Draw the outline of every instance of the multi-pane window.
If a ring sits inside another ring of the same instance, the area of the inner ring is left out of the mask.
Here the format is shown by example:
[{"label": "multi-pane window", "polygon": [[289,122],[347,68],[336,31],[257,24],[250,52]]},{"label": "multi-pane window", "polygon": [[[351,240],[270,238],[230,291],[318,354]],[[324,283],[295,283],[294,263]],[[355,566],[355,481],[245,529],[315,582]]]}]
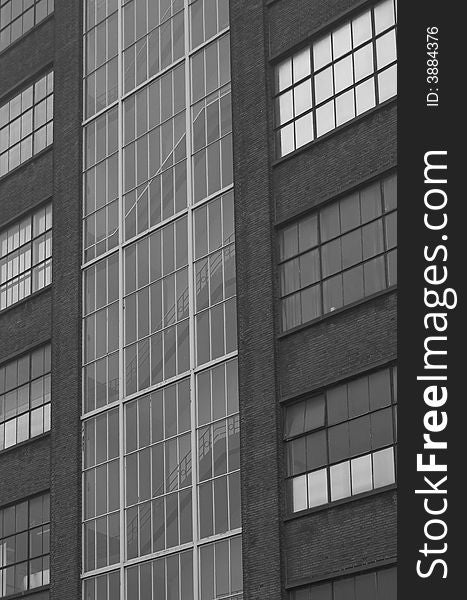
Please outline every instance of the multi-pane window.
[{"label": "multi-pane window", "polygon": [[396,175],[392,175],[362,188],[343,198],[282,229],[280,233],[280,287],[282,322],[282,330],[285,331],[388,288],[396,284],[397,244],[397,184]]},{"label": "multi-pane window", "polygon": [[191,48],[193,49],[225,29],[229,26],[229,0],[190,0],[190,32]]},{"label": "multi-pane window", "polygon": [[129,559],[185,544],[193,540],[192,512],[192,479],[190,390],[189,379],[185,379],[178,383],[158,390],[126,405],[126,499],[127,555]]},{"label": "multi-pane window", "polygon": [[397,91],[396,38],[396,0],[383,0],[332,31],[309,46],[279,64],[275,69],[276,81],[276,149],[278,157],[286,155],[396,95]]},{"label": "multi-pane window", "polygon": [[86,11],[84,44],[85,56],[84,70],[85,78],[84,84],[85,96],[84,102],[85,106],[85,117],[89,117],[103,109],[117,99],[118,89],[118,0],[108,0],[104,1],[86,0]]},{"label": "multi-pane window", "polygon": [[181,211],[187,206],[186,165],[185,79],[185,71],[183,63],[159,78],[137,93],[128,98],[124,104],[124,212],[125,240],[129,239]]},{"label": "multi-pane window", "polygon": [[189,308],[188,285],[188,249],[187,218],[184,216],[126,248],[125,253],[125,364],[126,394],[129,395],[189,370],[189,324],[188,320]]},{"label": "multi-pane window", "polygon": [[130,567],[126,571],[126,595],[128,599],[163,600],[193,600],[193,550],[189,550]]},{"label": "multi-pane window", "polygon": [[208,544],[203,545],[199,547],[199,600],[242,600],[243,596],[242,591],[243,587],[242,574],[242,559],[241,536],[236,536],[231,538]]},{"label": "multi-pane window", "polygon": [[4,309],[47,286],[51,283],[52,275],[52,204],[47,204],[0,232],[0,310]]},{"label": "multi-pane window", "polygon": [[0,107],[0,177],[17,167],[48,146],[53,143],[53,72],[50,72],[7,102]]},{"label": "multi-pane window", "polygon": [[108,258],[96,263],[84,271],[84,285],[83,312],[85,317],[84,324],[84,347],[83,355],[84,377],[83,391],[85,412],[99,408],[118,399],[119,388],[118,369],[118,336],[119,332],[118,297],[119,284],[118,261],[118,254],[113,254]]},{"label": "multi-pane window", "polygon": [[289,593],[289,600],[397,600],[397,571],[396,567],[387,568],[337,579],[330,581],[322,582],[298,589]]},{"label": "multi-pane window", "polygon": [[127,92],[167,67],[183,56],[185,50],[184,45],[184,0],[126,0],[123,7],[123,90]]},{"label": "multi-pane window", "polygon": [[319,394],[286,407],[284,428],[287,463],[287,481],[288,505],[290,512],[300,511],[329,503],[390,485],[395,482],[396,406],[397,398],[396,367],[388,367],[339,385],[331,387]]},{"label": "multi-pane window", "polygon": [[197,433],[198,455],[198,485],[199,531],[200,539],[240,528],[240,454],[237,369],[237,360],[232,360],[197,374],[197,412],[198,428]]},{"label": "multi-pane window", "polygon": [[49,584],[50,574],[49,544],[50,540],[50,497],[48,493],[24,501],[8,507],[0,509],[0,598],[23,592]]},{"label": "multi-pane window", "polygon": [[229,192],[196,209],[194,216],[195,299],[197,348],[197,362],[200,365],[237,349],[236,318],[236,289],[233,192]]},{"label": "multi-pane window", "polygon": [[84,184],[84,201],[83,205],[84,215],[83,233],[84,247],[84,260],[88,261],[115,247],[118,243],[118,119],[118,109],[115,108],[102,115],[85,128],[85,163]]},{"label": "multi-pane window", "polygon": [[119,446],[118,409],[113,409],[89,420],[84,423],[83,498],[83,509],[84,523],[83,527],[84,561],[84,570],[89,571],[119,562],[120,557],[119,547],[120,539],[119,514]]},{"label": "multi-pane window", "polygon": [[84,583],[84,600],[117,600],[120,596],[120,576],[119,571],[115,571],[87,579]]},{"label": "multi-pane window", "polygon": [[53,12],[54,8],[54,0],[0,0],[0,52],[14,42]]},{"label": "multi-pane window", "polygon": [[46,345],[18,359],[11,361],[0,367],[0,450],[6,449],[50,430],[51,382],[51,366],[50,345]]},{"label": "multi-pane window", "polygon": [[230,36],[227,34],[208,45],[194,55],[191,60],[192,102],[192,133],[193,191],[194,203],[232,184],[233,179],[232,166],[232,141],[230,71]]}]

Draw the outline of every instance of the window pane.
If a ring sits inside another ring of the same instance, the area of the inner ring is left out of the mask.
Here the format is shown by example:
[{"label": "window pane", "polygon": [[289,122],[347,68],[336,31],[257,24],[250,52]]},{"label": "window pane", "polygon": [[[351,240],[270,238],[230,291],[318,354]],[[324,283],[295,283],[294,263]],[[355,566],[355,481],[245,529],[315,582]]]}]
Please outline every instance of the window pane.
[{"label": "window pane", "polygon": [[352,486],[352,494],[355,495],[373,489],[372,467],[371,462],[371,455],[367,455],[351,460]]},{"label": "window pane", "polygon": [[328,502],[327,479],[327,469],[323,469],[312,473],[308,473],[308,505],[310,508],[316,506],[327,503]]},{"label": "window pane", "polygon": [[389,485],[395,482],[394,459],[394,453],[393,448],[389,448],[373,453],[373,467],[374,487],[377,488]]}]

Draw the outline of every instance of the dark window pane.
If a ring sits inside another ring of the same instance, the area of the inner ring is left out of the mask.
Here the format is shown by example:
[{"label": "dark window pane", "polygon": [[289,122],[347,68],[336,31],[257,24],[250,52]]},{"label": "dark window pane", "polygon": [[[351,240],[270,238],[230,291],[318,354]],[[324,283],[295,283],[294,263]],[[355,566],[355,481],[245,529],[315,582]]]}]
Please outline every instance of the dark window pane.
[{"label": "dark window pane", "polygon": [[397,596],[397,572],[395,567],[390,569],[386,569],[379,572],[377,577],[378,581],[378,600],[396,600]]},{"label": "dark window pane", "polygon": [[327,453],[326,432],[323,430],[306,437],[306,470],[311,470],[322,466],[327,463]]},{"label": "dark window pane", "polygon": [[364,285],[363,268],[361,265],[343,273],[343,288],[344,304],[349,304],[357,301],[364,297]]},{"label": "dark window pane", "polygon": [[349,382],[347,386],[348,394],[349,418],[351,418],[363,414],[368,413],[370,409],[369,406],[368,377],[362,377]]},{"label": "dark window pane", "polygon": [[350,450],[350,455],[353,456],[367,452],[371,449],[370,423],[370,419],[369,415],[365,415],[349,422]]},{"label": "dark window pane", "polygon": [[325,399],[323,395],[311,398],[304,403],[306,407],[305,420],[305,431],[307,431],[318,428],[324,426],[325,422]]},{"label": "dark window pane", "polygon": [[328,425],[332,425],[343,421],[347,419],[349,415],[348,411],[347,396],[347,385],[342,385],[340,386],[333,387],[326,392]]},{"label": "dark window pane", "polygon": [[364,600],[359,598],[357,599],[355,595],[355,582],[353,577],[335,581],[334,586],[334,600]]},{"label": "dark window pane", "polygon": [[343,424],[332,427],[328,430],[329,456],[330,462],[337,462],[349,457],[350,448],[349,445],[349,434],[348,423],[343,423]]},{"label": "dark window pane", "polygon": [[372,448],[376,449],[386,445],[392,444],[394,440],[393,429],[392,410],[390,407],[371,414],[371,428]]}]

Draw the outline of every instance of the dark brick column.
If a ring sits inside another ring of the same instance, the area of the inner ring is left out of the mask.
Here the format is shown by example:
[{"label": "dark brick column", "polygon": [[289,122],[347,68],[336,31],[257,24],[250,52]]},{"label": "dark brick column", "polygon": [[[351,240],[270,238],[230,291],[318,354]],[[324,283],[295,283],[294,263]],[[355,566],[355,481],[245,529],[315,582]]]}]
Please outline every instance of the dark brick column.
[{"label": "dark brick column", "polygon": [[82,67],[81,56],[82,2],[75,0],[60,0],[55,6],[56,35],[55,42],[54,180],[53,273],[54,281],[52,307],[53,324],[52,391],[51,475],[51,501],[52,519],[51,542],[51,600],[74,600],[80,597],[81,539],[80,531],[81,517],[81,429],[80,425],[81,303],[81,163]]}]

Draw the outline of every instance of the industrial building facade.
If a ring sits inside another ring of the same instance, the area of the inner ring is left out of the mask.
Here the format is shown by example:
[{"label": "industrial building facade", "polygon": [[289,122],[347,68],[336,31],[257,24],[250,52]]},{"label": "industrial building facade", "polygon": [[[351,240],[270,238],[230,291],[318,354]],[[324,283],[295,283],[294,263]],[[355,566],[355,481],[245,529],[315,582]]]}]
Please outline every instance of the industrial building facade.
[{"label": "industrial building facade", "polygon": [[396,43],[397,9],[394,1],[308,0],[59,0],[0,0],[0,598],[115,600],[394,600],[396,596],[396,468],[397,380],[396,357]]}]

